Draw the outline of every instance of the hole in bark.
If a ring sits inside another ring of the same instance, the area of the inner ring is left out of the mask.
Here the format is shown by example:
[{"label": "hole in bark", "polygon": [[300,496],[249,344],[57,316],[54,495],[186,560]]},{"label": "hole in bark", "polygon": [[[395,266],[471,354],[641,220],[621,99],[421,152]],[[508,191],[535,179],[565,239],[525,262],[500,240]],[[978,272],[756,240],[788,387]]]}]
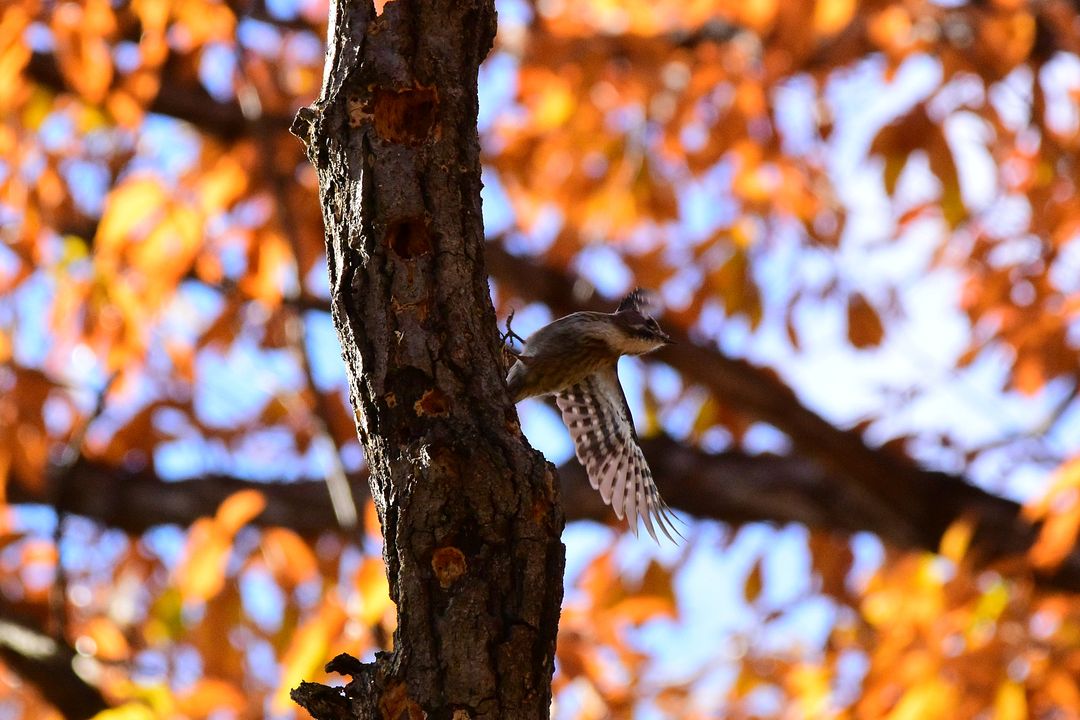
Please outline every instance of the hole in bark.
[{"label": "hole in bark", "polygon": [[423,720],[426,716],[423,710],[415,701],[408,697],[408,689],[404,683],[397,683],[387,689],[379,699],[379,709],[382,717],[397,720]]},{"label": "hole in bark", "polygon": [[443,392],[436,387],[425,392],[423,396],[415,403],[414,408],[417,415],[444,416],[448,414],[449,406],[449,400]]},{"label": "hole in bark", "polygon": [[373,112],[376,132],[383,138],[392,142],[409,145],[418,145],[424,142],[433,131],[438,105],[438,96],[434,88],[421,87],[400,91],[380,89],[375,91]]},{"label": "hole in bark", "polygon": [[455,547],[443,547],[434,552],[431,563],[437,579],[443,589],[447,589],[463,575],[467,569],[466,559],[462,551]]},{"label": "hole in bark", "polygon": [[431,251],[432,247],[430,233],[424,221],[416,218],[409,218],[393,222],[389,226],[386,233],[387,243],[393,252],[403,259],[410,259]]}]

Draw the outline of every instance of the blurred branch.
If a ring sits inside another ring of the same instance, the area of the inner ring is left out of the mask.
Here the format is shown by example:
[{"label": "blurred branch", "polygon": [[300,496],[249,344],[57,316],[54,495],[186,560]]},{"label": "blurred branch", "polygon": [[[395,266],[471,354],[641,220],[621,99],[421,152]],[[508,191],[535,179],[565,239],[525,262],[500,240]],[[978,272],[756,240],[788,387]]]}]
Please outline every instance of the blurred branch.
[{"label": "blurred branch", "polygon": [[9,668],[31,685],[68,720],[83,720],[109,708],[99,689],[84,679],[76,669],[84,660],[88,667],[95,662],[88,658],[81,658],[73,648],[48,635],[40,625],[5,602],[0,600],[0,657]]},{"label": "blurred branch", "polygon": [[[312,536],[336,527],[332,505],[323,479],[294,482],[263,482],[213,474],[186,481],[165,480],[151,470],[129,470],[83,459],[73,469],[56,510],[87,517],[103,524],[134,534],[140,534],[153,527],[166,524],[189,525],[198,518],[212,515],[224,499],[241,490],[254,489],[263,493],[267,501],[266,509],[252,522],[256,525],[288,527],[304,535]],[[12,504],[48,504],[48,498],[28,490],[34,484],[14,471],[9,481],[7,501]],[[355,497],[367,497],[365,475],[348,477]]]},{"label": "blurred branch", "polygon": [[[843,533],[870,532],[894,547],[937,551],[941,538],[914,542],[912,538],[928,537],[924,526],[928,519],[949,512],[953,521],[970,516],[978,525],[972,547],[973,561],[980,566],[1023,554],[1035,539],[1038,528],[1020,519],[1020,505],[977,489],[954,476],[936,473],[914,474],[907,485],[928,503],[921,511],[907,517],[904,526],[898,526],[893,509],[879,499],[850,491],[851,481],[806,458],[747,454],[735,450],[711,455],[664,435],[640,441],[662,493],[674,509],[694,517],[738,524],[750,522],[801,523],[813,529]],[[268,507],[253,523],[260,526],[284,526],[310,537],[338,526],[324,481],[259,482],[218,475],[177,482],[163,480],[150,470],[130,471],[84,460],[74,470],[60,510],[85,516],[136,535],[160,524],[190,525],[196,518],[213,514],[223,499],[241,489],[255,488],[265,495]],[[564,509],[568,521],[585,519],[614,523],[614,516],[588,484],[583,469],[572,459],[559,468]],[[1074,551],[1056,571],[1036,578],[1045,587],[1080,591],[1080,553]],[[14,477],[9,485],[9,503],[41,503],[46,500],[27,491],[25,479]],[[350,488],[358,501],[369,496],[365,473],[349,475]]]},{"label": "blurred branch", "polygon": [[[82,457],[85,438],[90,427],[104,412],[108,393],[120,373],[114,372],[105,382],[97,393],[94,406],[86,417],[82,419],[65,445],[57,461],[48,468],[48,491],[53,497],[52,505],[60,507],[60,495],[70,484],[71,474]],[[52,616],[54,638],[61,638],[65,637],[67,626],[67,607],[66,598],[68,586],[67,577],[62,550],[66,519],[64,512],[59,510],[53,538],[57,553],[56,572],[56,579],[52,586],[50,594],[50,608]]]},{"label": "blurred branch", "polygon": [[[187,74],[172,71],[171,64],[175,60],[169,59],[162,70],[163,83],[157,95],[147,108],[149,112],[165,115],[191,123],[201,130],[224,140],[230,140],[251,133],[250,122],[236,100],[224,102],[217,100],[197,81],[179,79]],[[69,91],[68,87],[54,58],[50,54],[34,53],[29,60],[25,72],[30,79],[56,91]],[[264,117],[262,121],[278,130],[287,131],[293,115],[273,115]]]}]

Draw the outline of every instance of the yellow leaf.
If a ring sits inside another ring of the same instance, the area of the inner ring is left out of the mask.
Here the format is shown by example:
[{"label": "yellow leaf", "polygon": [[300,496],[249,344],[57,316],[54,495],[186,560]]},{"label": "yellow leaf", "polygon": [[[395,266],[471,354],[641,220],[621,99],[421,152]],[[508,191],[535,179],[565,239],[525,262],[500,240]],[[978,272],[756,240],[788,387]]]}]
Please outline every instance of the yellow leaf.
[{"label": "yellow leaf", "polygon": [[221,211],[230,205],[247,189],[248,172],[240,163],[230,156],[225,156],[218,161],[215,166],[201,177],[198,191],[203,212],[209,214]]},{"label": "yellow leaf", "polygon": [[109,194],[97,231],[94,244],[96,251],[107,254],[117,252],[136,230],[146,231],[150,229],[148,222],[164,209],[167,198],[165,191],[158,179],[146,176],[142,176],[127,181]]},{"label": "yellow leaf", "polygon": [[326,655],[332,641],[338,638],[343,631],[346,615],[334,593],[328,593],[325,597],[318,613],[300,626],[294,635],[291,643],[282,660],[280,682],[271,702],[271,706],[275,713],[283,713],[292,707],[290,696],[290,690],[304,680],[310,679],[321,670],[327,659]]},{"label": "yellow leaf", "polygon": [[570,118],[575,108],[575,100],[569,83],[564,79],[552,73],[544,76],[543,82],[538,84],[538,94],[534,100],[535,106],[532,118],[533,123],[539,133],[561,127]]},{"label": "yellow leaf", "polygon": [[943,534],[940,543],[940,554],[955,563],[959,564],[966,554],[973,535],[975,523],[971,517],[962,517],[951,524]]},{"label": "yellow leaf", "polygon": [[188,270],[201,245],[202,229],[200,218],[194,210],[180,206],[172,206],[142,242],[135,245],[129,255],[131,265],[141,271],[151,291],[143,300],[153,305],[158,304],[162,298],[171,296],[176,284]]},{"label": "yellow leaf", "polygon": [[93,716],[91,720],[157,720],[157,715],[147,706],[140,702],[130,702],[115,708],[111,708],[100,712]]},{"label": "yellow leaf", "polygon": [[793,668],[785,679],[802,717],[807,718],[823,718],[829,716],[829,702],[831,694],[830,685],[830,673],[828,668],[803,663]]},{"label": "yellow leaf", "polygon": [[699,408],[696,416],[690,430],[690,438],[695,442],[700,440],[704,433],[719,422],[719,411],[717,403],[711,394],[709,395]]},{"label": "yellow leaf", "polygon": [[384,564],[380,558],[370,557],[364,560],[357,572],[355,582],[358,593],[359,611],[359,618],[364,625],[371,626],[380,621],[386,613],[393,605],[389,595],[389,588],[385,572]]},{"label": "yellow leaf", "polygon": [[1023,685],[1013,682],[1004,682],[998,689],[994,703],[992,720],[1026,720],[1028,713],[1026,693]]},{"label": "yellow leaf", "polygon": [[170,643],[181,637],[186,629],[183,618],[183,595],[176,587],[170,587],[155,599],[151,606],[149,616],[142,629],[143,636],[149,645]]},{"label": "yellow leaf", "polygon": [[944,681],[936,677],[931,677],[908,689],[897,705],[887,716],[887,720],[930,720],[952,718],[953,714],[955,690]]},{"label": "yellow leaf", "polygon": [[1005,582],[998,580],[991,585],[979,598],[972,611],[971,618],[973,626],[997,621],[1008,605],[1010,598],[1009,588]]}]

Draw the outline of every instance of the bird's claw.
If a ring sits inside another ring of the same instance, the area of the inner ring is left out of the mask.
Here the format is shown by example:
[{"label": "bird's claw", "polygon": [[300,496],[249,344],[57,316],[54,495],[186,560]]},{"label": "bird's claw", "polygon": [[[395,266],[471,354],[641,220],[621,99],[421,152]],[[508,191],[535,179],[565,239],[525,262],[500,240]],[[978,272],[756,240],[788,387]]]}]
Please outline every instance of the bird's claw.
[{"label": "bird's claw", "polygon": [[524,346],[525,340],[512,330],[511,324],[514,317],[514,310],[510,310],[506,322],[506,332],[499,335],[504,346],[510,343],[511,347],[504,347],[505,351],[516,358],[520,357],[519,353],[512,349],[512,345],[513,341],[521,342]]}]

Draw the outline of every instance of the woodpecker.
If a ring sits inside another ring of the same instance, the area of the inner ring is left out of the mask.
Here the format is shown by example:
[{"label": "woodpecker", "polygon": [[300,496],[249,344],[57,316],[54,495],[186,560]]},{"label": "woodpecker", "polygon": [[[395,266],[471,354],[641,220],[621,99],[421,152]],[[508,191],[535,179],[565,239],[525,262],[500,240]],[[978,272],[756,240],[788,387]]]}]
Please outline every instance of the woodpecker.
[{"label": "woodpecker", "polygon": [[531,397],[554,394],[563,419],[570,432],[578,461],[584,466],[593,489],[599,490],[603,499],[637,536],[639,516],[653,540],[658,542],[655,526],[674,543],[673,533],[682,537],[672,523],[673,514],[660,496],[639,445],[630,411],[617,374],[617,360],[624,355],[642,355],[674,342],[647,313],[648,294],[637,288],[621,302],[615,313],[577,312],[548,323],[524,340],[524,348],[509,371],[506,382],[515,402]]}]

